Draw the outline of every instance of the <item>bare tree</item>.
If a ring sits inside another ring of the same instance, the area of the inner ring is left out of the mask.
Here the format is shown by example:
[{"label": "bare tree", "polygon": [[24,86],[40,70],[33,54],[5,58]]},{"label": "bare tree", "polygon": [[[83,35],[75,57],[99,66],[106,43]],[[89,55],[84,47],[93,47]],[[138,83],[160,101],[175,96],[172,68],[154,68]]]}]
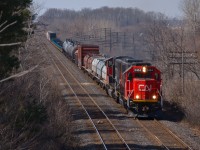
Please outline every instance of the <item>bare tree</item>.
[{"label": "bare tree", "polygon": [[181,4],[181,8],[184,14],[190,28],[194,31],[195,31],[199,30],[200,24],[200,0],[183,0]]}]

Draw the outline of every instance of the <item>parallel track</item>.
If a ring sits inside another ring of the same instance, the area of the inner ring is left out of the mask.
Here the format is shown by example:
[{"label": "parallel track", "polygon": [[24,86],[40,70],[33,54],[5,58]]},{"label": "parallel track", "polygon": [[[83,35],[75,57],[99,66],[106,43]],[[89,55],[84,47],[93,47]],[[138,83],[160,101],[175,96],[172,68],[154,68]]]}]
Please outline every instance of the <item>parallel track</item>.
[{"label": "parallel track", "polygon": [[170,150],[174,149],[179,150],[191,150],[193,149],[189,146],[178,137],[171,131],[167,128],[161,123],[157,120],[156,119],[152,120],[140,120],[136,119],[137,122],[148,132],[150,136],[156,140],[164,149]]},{"label": "parallel track", "polygon": [[52,53],[48,46],[44,46],[48,49],[48,52],[50,52],[54,55],[56,59],[52,59],[52,61],[56,67],[63,78],[65,82],[81,105],[91,122],[103,145],[104,149],[126,149],[130,150],[130,148],[118,131],[104,112],[98,105],[93,98],[84,88],[78,81],[71,73],[70,71],[56,55]]}]

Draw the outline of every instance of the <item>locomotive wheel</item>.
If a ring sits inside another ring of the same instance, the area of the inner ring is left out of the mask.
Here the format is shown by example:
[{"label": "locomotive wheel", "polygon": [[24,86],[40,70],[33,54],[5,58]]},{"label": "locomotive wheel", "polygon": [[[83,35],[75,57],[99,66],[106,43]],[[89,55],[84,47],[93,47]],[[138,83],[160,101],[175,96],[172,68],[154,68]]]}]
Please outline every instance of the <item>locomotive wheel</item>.
[{"label": "locomotive wheel", "polygon": [[124,107],[127,111],[128,108],[127,103],[128,102],[124,101]]},{"label": "locomotive wheel", "polygon": [[124,101],[120,95],[119,99],[119,103],[124,107],[125,103],[124,105]]},{"label": "locomotive wheel", "polygon": [[109,89],[105,88],[106,94],[109,95],[108,90]]},{"label": "locomotive wheel", "polygon": [[116,101],[118,104],[119,102],[119,98],[117,96]]},{"label": "locomotive wheel", "polygon": [[104,88],[103,83],[100,82],[100,86],[103,90]]},{"label": "locomotive wheel", "polygon": [[114,95],[113,93],[113,99],[117,102],[115,103],[119,103],[119,97]]}]

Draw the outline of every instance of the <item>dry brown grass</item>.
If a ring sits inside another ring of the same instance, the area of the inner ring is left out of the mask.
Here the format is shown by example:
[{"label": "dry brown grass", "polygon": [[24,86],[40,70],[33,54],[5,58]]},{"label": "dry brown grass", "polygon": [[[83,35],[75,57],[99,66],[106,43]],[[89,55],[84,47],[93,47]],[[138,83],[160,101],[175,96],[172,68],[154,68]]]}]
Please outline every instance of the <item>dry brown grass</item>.
[{"label": "dry brown grass", "polygon": [[184,112],[186,119],[191,123],[195,125],[200,125],[200,115],[199,111],[200,107],[200,95],[199,91],[200,87],[200,84],[198,80],[194,81],[195,80],[185,80],[184,95],[182,95],[182,89],[181,91],[182,83],[181,85],[181,80],[180,78],[178,79],[170,80],[170,82],[168,81],[165,86],[165,98],[171,102],[171,103],[175,103],[178,107],[179,105],[179,109]]},{"label": "dry brown grass", "polygon": [[[78,143],[72,134],[73,130],[70,123],[70,110],[63,98],[61,97],[57,87],[49,82],[45,85],[46,89],[41,92],[40,89],[40,81],[43,76],[37,72],[26,75],[21,79],[19,79],[2,84],[1,83],[0,104],[0,142],[0,149],[72,149],[76,147]],[[41,99],[41,94],[45,94],[45,98]]]},{"label": "dry brown grass", "polygon": [[49,67],[50,63],[45,50],[41,46],[40,35],[36,35],[27,41],[27,49],[21,49],[20,57],[21,63],[21,69],[26,70],[34,66],[39,64],[39,67],[32,72],[25,75],[19,78],[1,83],[0,84],[0,149],[23,149],[40,150],[46,149],[51,150],[64,149],[76,149],[78,145],[78,141],[76,139],[73,135],[73,128],[71,124],[70,110],[67,104],[61,95],[61,93],[58,88],[52,80],[52,78],[46,74],[44,68]]},{"label": "dry brown grass", "polygon": [[200,107],[200,91],[199,93],[200,86],[200,82],[198,81],[186,81],[185,84],[185,94],[183,100],[183,106],[186,113],[186,116],[189,121],[194,124],[199,125],[200,125],[200,115],[199,111]]}]

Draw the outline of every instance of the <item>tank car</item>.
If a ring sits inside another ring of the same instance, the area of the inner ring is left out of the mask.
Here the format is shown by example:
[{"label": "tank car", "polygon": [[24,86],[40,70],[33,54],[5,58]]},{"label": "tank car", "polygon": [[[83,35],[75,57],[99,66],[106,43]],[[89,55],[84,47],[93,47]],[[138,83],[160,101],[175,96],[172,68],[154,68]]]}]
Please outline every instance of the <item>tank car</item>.
[{"label": "tank car", "polygon": [[107,73],[105,71],[105,70],[102,69],[105,67],[105,62],[106,58],[103,59],[101,59],[97,65],[97,75],[99,79],[103,79],[103,74]]},{"label": "tank car", "polygon": [[71,59],[75,61],[75,53],[77,49],[77,45],[76,42],[73,41],[69,39],[66,39],[64,43],[63,44],[63,53],[67,54]]},{"label": "tank car", "polygon": [[105,58],[103,57],[98,57],[94,58],[94,60],[92,62],[92,73],[96,76],[97,76],[98,66],[98,65],[102,60],[103,62]]}]

